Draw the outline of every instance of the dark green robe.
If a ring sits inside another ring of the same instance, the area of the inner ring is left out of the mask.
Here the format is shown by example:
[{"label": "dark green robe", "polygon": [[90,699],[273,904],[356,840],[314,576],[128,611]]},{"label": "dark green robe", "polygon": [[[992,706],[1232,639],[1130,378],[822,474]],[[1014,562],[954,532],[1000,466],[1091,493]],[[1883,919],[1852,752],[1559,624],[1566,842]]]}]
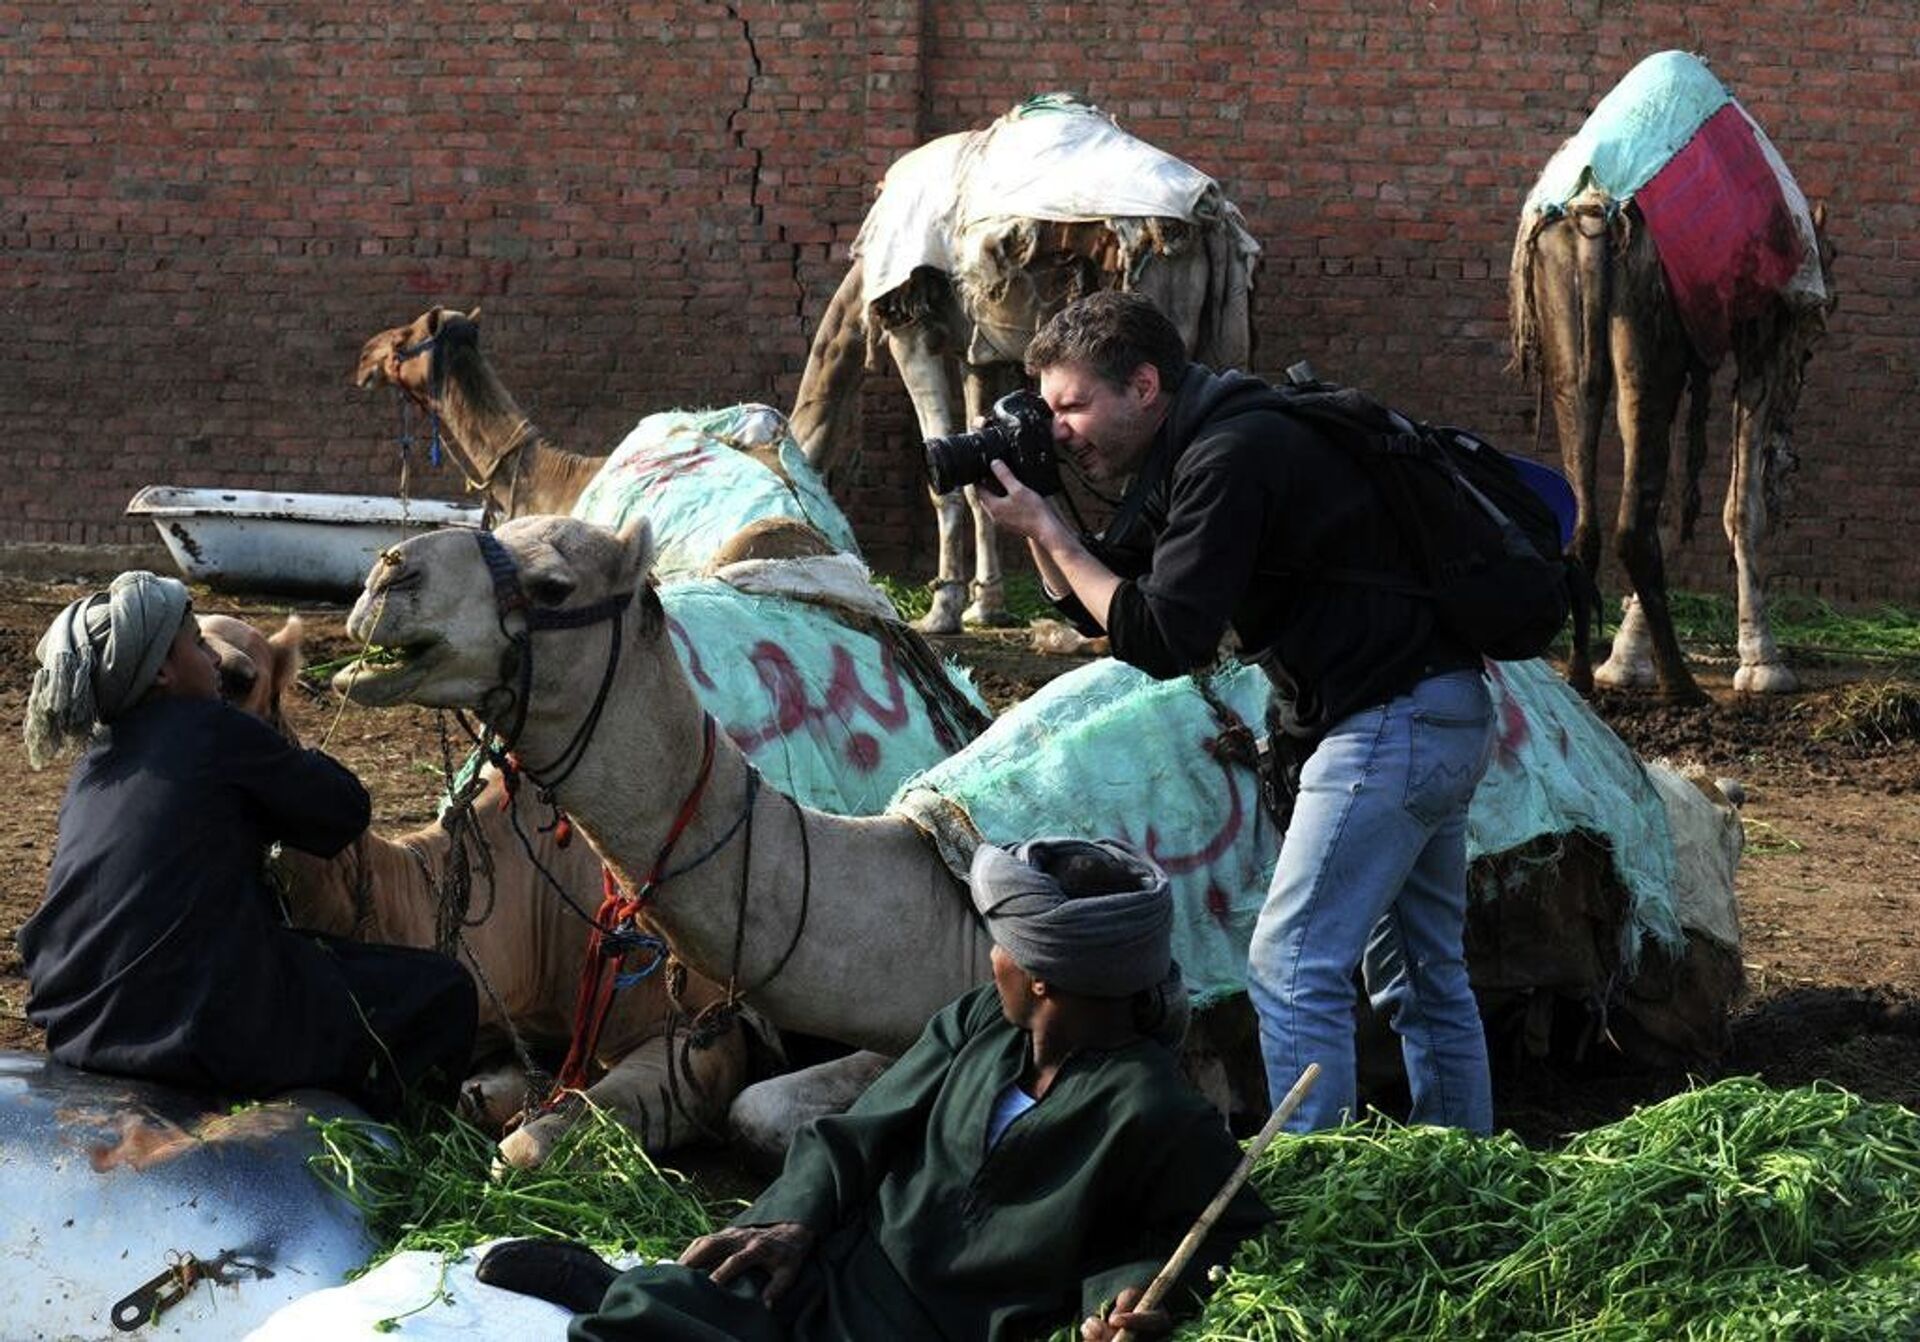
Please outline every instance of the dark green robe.
[{"label": "dark green robe", "polygon": [[[1065,1061],[1045,1099],[1015,1121],[993,1151],[986,1146],[989,1113],[997,1096],[1022,1074],[1029,1037],[1006,1020],[993,986],[972,990],[936,1016],[918,1041],[843,1115],[821,1118],[798,1133],[781,1176],[734,1224],[802,1223],[818,1233],[820,1247],[772,1313],[756,1303],[758,1283],[723,1291],[701,1274],[669,1265],[635,1269],[614,1282],[598,1312],[575,1319],[570,1336],[580,1342],[620,1339],[1002,1339],[1040,1335],[1096,1312],[1126,1286],[1145,1287],[1237,1164],[1241,1153],[1221,1118],[1183,1079],[1170,1052],[1145,1038],[1111,1051],[1082,1050]],[[1243,1186],[1166,1303],[1176,1310],[1193,1305],[1203,1274],[1269,1218],[1257,1196]]]}]

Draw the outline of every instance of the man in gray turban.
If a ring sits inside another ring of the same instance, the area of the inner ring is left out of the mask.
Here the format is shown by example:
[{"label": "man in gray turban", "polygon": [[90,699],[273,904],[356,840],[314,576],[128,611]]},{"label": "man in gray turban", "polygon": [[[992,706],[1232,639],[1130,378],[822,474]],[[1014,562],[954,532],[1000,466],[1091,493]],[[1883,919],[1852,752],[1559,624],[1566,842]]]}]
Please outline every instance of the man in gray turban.
[{"label": "man in gray turban", "polygon": [[107,590],[71,603],[57,616],[36,649],[39,661],[29,698],[25,728],[30,764],[37,770],[71,744],[88,741],[98,724],[108,723],[138,702],[151,689],[191,611],[188,589],[179,580],[136,570],[116,577]]},{"label": "man in gray turban", "polygon": [[[972,899],[993,938],[993,980],[954,1001],[845,1114],[817,1119],[798,1132],[781,1175],[729,1228],[694,1241],[678,1261],[617,1273],[581,1245],[514,1240],[491,1251],[479,1267],[480,1280],[554,1300],[580,1312],[568,1334],[576,1342],[640,1339],[1008,1338],[1044,1335],[1079,1317],[1084,1337],[1103,1338],[1124,1327],[1141,1336],[1169,1331],[1171,1314],[1131,1307],[1238,1162],[1240,1152],[1221,1117],[1183,1080],[1173,1052],[1140,1029],[1140,1009],[1176,975],[1169,951],[1171,910],[1165,873],[1137,851],[1116,842],[1047,838],[1006,850],[983,844],[971,865]],[[1206,1272],[1268,1218],[1256,1194],[1243,1186],[1167,1300],[1174,1310],[1195,1307]]]},{"label": "man in gray turban", "polygon": [[30,986],[26,1015],[47,1033],[48,1053],[67,1065],[157,1080],[237,1098],[263,1097],[304,1085],[337,1090],[382,1115],[395,1111],[404,1090],[436,1076],[457,1082],[469,1058],[476,1011],[474,986],[456,962],[428,951],[344,942],[290,929],[262,875],[265,849],[275,839],[326,858],[364,832],[371,812],[366,791],[349,771],[322,752],[302,749],[260,720],[221,703],[217,657],[202,638],[184,586],[174,579],[133,571],[63,610],[43,637],[24,730],[35,767],[73,744],[87,743],[63,799],[45,899],[16,935]]},{"label": "man in gray turban", "polygon": [[1172,906],[1167,875],[1131,846],[1117,841],[1055,838],[1031,840],[1010,850],[984,843],[976,850],[969,877],[974,905],[997,946],[1030,978],[1084,997],[1128,999],[1138,1030],[1174,1048],[1181,1042],[1189,1016],[1187,994],[1171,954]]}]

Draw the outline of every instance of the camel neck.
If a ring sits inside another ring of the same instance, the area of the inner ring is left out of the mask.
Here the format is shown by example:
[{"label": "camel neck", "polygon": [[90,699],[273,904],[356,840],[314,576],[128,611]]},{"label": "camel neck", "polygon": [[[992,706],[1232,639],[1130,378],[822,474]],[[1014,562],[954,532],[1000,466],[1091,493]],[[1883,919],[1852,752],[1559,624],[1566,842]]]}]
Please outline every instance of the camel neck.
[{"label": "camel neck", "polygon": [[449,377],[436,406],[471,488],[483,489],[501,517],[548,512],[566,513],[603,459],[579,457],[548,442],[484,363],[476,374],[480,384],[469,387],[461,377]]}]

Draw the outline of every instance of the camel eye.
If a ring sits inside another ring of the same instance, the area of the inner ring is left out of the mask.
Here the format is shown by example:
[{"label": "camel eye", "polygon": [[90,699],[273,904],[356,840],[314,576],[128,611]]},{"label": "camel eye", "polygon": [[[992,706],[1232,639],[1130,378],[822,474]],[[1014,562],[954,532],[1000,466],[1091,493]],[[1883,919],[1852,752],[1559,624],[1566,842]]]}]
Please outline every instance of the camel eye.
[{"label": "camel eye", "polygon": [[525,584],[528,595],[534,604],[546,607],[557,607],[563,604],[573,592],[574,584],[570,579],[554,576],[540,576],[527,579]]}]

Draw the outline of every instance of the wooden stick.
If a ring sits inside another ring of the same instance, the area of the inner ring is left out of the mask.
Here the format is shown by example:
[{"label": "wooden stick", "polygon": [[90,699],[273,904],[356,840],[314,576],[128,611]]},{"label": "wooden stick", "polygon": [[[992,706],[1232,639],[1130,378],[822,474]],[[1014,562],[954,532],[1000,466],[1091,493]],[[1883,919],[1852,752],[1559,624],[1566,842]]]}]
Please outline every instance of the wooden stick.
[{"label": "wooden stick", "polygon": [[[1256,1162],[1317,1081],[1320,1070],[1318,1063],[1309,1063],[1249,1146],[1239,1164],[1191,1228],[1133,1308],[1134,1313],[1155,1309],[1189,1262],[1211,1229],[1250,1174]],[[1129,1342],[1130,1332],[1124,1329],[1115,1336],[1115,1342]]]}]

